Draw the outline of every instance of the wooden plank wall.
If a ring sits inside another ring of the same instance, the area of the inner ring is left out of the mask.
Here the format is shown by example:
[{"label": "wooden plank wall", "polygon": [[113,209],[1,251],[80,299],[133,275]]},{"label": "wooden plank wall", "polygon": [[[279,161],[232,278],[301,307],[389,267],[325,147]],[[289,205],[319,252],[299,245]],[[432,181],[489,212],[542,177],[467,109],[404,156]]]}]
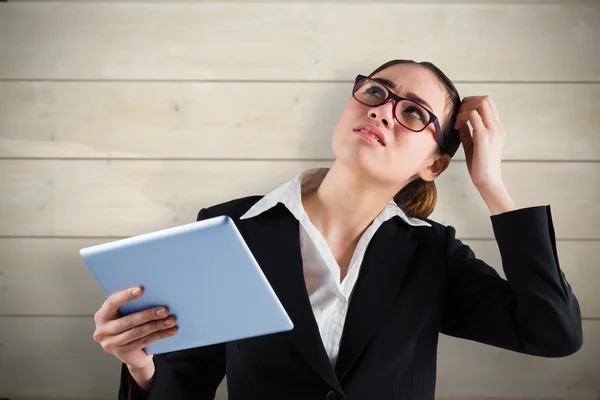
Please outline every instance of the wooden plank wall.
[{"label": "wooden plank wall", "polygon": [[[118,383],[118,362],[92,341],[93,315],[104,297],[76,252],[86,246],[193,221],[199,208],[239,196],[264,193],[307,167],[329,165],[333,156],[330,144],[331,131],[347,99],[356,73],[368,73],[388,59],[403,58],[432,61],[454,79],[462,96],[491,94],[508,131],[503,175],[519,206],[552,205],[562,266],[581,302],[586,340],[581,352],[564,359],[533,358],[443,336],[441,341],[438,392],[439,398],[600,398],[600,210],[600,4],[596,1],[425,1],[421,2],[385,1],[378,4],[349,0],[320,4],[317,0],[300,3],[243,1],[215,3],[195,1],[80,1],[52,2],[17,1],[0,4],[0,397],[40,399],[114,399]],[[433,218],[457,227],[459,235],[483,258],[502,272],[485,205],[469,182],[461,150],[451,168],[439,179],[440,200]],[[227,398],[224,385],[218,395]]]}]

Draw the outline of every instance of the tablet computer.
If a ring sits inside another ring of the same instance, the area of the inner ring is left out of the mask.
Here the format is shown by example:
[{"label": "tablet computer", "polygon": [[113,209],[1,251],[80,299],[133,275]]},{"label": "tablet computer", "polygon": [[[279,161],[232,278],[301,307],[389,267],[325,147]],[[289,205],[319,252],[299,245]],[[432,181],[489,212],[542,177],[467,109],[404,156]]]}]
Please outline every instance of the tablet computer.
[{"label": "tablet computer", "polygon": [[106,296],[129,287],[140,286],[144,288],[143,296],[124,305],[118,310],[122,316],[152,307],[166,306],[170,314],[177,318],[178,333],[150,344],[143,349],[149,354],[158,354],[291,330],[293,324],[231,218],[227,216],[219,216],[175,227],[81,249],[79,253]]}]

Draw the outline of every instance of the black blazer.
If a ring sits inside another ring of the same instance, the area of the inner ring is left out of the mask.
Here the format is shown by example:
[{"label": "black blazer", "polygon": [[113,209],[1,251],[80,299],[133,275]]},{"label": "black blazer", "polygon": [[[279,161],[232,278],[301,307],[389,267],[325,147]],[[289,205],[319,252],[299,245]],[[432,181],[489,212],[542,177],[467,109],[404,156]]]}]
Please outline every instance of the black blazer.
[{"label": "black blazer", "polygon": [[[564,357],[578,351],[582,345],[582,327],[579,304],[559,267],[550,207],[531,207],[492,216],[491,220],[507,280],[502,279],[493,268],[475,257],[470,248],[455,238],[455,229],[429,220],[433,227],[412,227],[396,216],[382,225],[368,247],[348,310],[336,366],[332,367],[322,343],[304,282],[299,240],[299,223],[281,203],[257,217],[245,220],[238,219],[261,197],[251,196],[200,210],[198,220],[225,214],[233,218],[295,326],[291,331],[154,356],[157,375],[148,398],[154,400],[213,399],[218,386],[226,373],[229,399],[284,399],[413,400],[434,399],[438,335],[442,333],[522,353],[546,357]],[[126,368],[122,366],[119,399],[143,399]]]}]

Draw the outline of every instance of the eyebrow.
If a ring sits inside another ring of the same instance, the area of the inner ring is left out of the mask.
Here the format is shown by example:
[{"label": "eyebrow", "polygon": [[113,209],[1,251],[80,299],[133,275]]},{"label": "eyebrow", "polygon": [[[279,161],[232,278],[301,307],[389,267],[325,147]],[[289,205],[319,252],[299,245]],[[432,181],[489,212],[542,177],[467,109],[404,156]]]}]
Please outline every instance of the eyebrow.
[{"label": "eyebrow", "polygon": [[[407,92],[404,97],[405,97],[420,104],[426,106],[431,112],[432,108],[422,97],[413,92]],[[395,83],[392,81],[385,78],[371,78],[387,86],[393,90],[397,90]]]}]

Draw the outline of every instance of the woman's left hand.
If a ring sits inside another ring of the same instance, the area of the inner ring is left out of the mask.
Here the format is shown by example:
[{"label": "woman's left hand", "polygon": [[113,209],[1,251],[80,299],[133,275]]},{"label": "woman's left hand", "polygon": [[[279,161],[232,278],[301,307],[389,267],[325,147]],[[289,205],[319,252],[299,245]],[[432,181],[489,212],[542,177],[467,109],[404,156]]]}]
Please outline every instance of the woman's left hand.
[{"label": "woman's left hand", "polygon": [[[501,166],[501,161],[505,135],[505,131],[502,123],[499,118],[497,110],[489,96],[473,96],[464,98],[457,117],[455,126],[459,131],[461,140],[465,153],[466,161],[469,173],[474,184],[477,188],[492,187],[502,187]],[[473,129],[473,133],[465,122],[469,121]]]},{"label": "woman's left hand", "polygon": [[[461,141],[464,149],[468,171],[474,184],[481,194],[491,210],[494,214],[515,208],[504,186],[501,173],[501,167],[502,155],[505,137],[505,130],[496,108],[490,96],[471,96],[463,99],[456,121],[455,126],[459,131]],[[468,126],[467,121],[471,124],[473,131]]]}]

